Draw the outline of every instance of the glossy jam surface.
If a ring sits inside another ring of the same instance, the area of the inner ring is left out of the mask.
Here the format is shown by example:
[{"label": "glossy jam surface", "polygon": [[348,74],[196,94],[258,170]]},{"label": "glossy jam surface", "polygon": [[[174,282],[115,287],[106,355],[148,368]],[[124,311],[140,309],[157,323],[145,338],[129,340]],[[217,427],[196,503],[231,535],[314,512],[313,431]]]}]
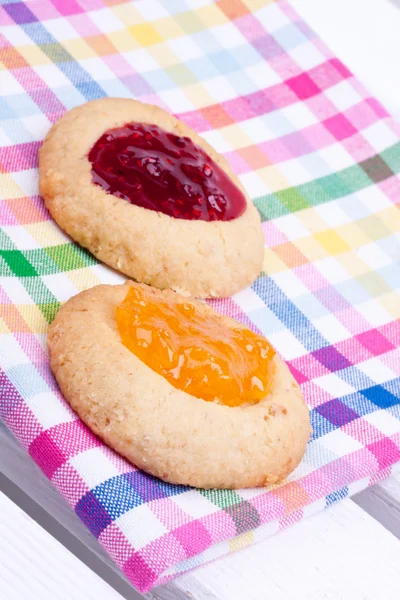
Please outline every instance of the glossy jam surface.
[{"label": "glossy jam surface", "polygon": [[239,406],[246,403],[254,404],[266,396],[270,388],[272,377],[272,362],[275,352],[266,339],[245,328],[229,328],[217,316],[204,314],[189,303],[167,302],[156,298],[147,290],[131,287],[123,302],[116,309],[117,325],[123,344],[151,369],[165,377],[171,385],[196,397],[230,406]]},{"label": "glossy jam surface", "polygon": [[182,219],[212,221],[229,221],[241,215],[245,211],[246,203],[244,195],[219,166],[198,146],[189,137],[180,137],[151,124],[130,123],[122,127],[106,131],[98,140],[90,151],[88,157],[92,165],[92,180],[107,192],[138,206],[161,212],[173,217]]}]

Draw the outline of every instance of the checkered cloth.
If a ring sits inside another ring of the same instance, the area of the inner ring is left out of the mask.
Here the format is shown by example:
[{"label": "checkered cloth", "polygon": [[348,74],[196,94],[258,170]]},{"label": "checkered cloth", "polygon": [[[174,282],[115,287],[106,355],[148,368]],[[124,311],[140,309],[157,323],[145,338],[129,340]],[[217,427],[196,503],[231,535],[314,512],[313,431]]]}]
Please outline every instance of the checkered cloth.
[{"label": "checkered cloth", "polygon": [[[143,592],[193,567],[252,543],[388,475],[400,456],[400,303],[396,291],[400,285],[399,248],[400,214],[394,203],[400,198],[400,128],[298,16],[289,3],[264,0],[136,0],[43,0],[22,2],[5,0],[0,9],[1,36],[0,79],[1,307],[1,417],[136,588]],[[46,348],[46,329],[62,303],[72,295],[101,282],[119,282],[124,280],[67,239],[51,220],[37,192],[37,151],[49,126],[75,105],[107,95],[139,98],[171,110],[226,156],[261,212],[267,250],[264,270],[253,286],[231,298],[213,301],[214,308],[249,324],[271,340],[300,383],[309,406],[314,433],[303,462],[285,484],[277,488],[233,491],[204,491],[166,484],[136,470],[90,433],[63,400],[49,370]]]}]

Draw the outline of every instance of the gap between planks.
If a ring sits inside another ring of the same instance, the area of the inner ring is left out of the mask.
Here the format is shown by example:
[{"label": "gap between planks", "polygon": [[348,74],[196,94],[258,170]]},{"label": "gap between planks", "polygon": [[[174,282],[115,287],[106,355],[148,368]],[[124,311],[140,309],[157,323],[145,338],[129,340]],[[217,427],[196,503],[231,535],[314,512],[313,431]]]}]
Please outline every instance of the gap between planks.
[{"label": "gap between planks", "polygon": [[[154,600],[180,600],[185,598],[226,600],[228,596],[224,596],[218,587],[227,589],[249,587],[253,595],[247,594],[246,600],[269,599],[268,595],[261,595],[261,587],[280,585],[287,595],[284,600],[290,600],[292,591],[288,585],[293,579],[302,589],[305,585],[303,574],[320,586],[318,572],[324,572],[326,593],[331,594],[332,586],[338,585],[336,572],[343,569],[343,559],[353,565],[355,581],[365,579],[362,568],[365,549],[378,543],[382,546],[377,556],[373,555],[379,567],[381,559],[387,562],[386,572],[391,582],[400,577],[391,567],[391,559],[381,549],[385,547],[395,549],[393,556],[400,565],[400,542],[362,509],[364,508],[396,533],[400,527],[400,475],[396,475],[379,485],[364,491],[354,497],[358,506],[351,500],[346,500],[329,510],[308,518],[276,536],[205,566],[170,583],[157,589],[146,596]],[[142,596],[132,589],[117,567],[27,454],[7,429],[0,423],[0,444],[2,448],[0,455],[0,487],[34,519],[96,573],[111,585],[127,600],[139,600]],[[315,600],[309,595],[297,595],[296,600]],[[288,556],[293,554],[290,559],[275,561],[274,556]],[[367,536],[356,540],[360,527]],[[358,550],[359,562],[351,550],[352,544]],[[281,600],[276,590],[270,600]],[[331,596],[327,595],[325,599],[334,598],[347,598],[343,595]],[[375,579],[379,579],[379,570],[373,570]],[[241,595],[231,595],[228,600],[236,600]],[[322,540],[318,534],[319,527],[324,534]],[[327,560],[333,562],[328,570]],[[288,564],[291,577],[287,578]],[[380,600],[378,595],[370,600]],[[379,509],[384,503],[384,512]],[[313,552],[313,543],[318,550]],[[382,600],[391,600],[389,595]],[[212,587],[214,579],[216,588]]]}]

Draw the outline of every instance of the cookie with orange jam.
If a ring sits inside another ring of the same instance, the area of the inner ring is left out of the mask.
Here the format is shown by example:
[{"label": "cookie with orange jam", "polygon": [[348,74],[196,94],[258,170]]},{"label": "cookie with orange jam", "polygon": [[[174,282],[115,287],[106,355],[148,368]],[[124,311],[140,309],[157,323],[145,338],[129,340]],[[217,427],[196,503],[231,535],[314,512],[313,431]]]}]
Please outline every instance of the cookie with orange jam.
[{"label": "cookie with orange jam", "polygon": [[168,482],[204,488],[239,488],[274,484],[286,477],[298,464],[303,456],[310,433],[309,415],[299,387],[286,365],[277,355],[267,340],[233,319],[218,314],[205,303],[192,301],[170,290],[161,291],[142,284],[128,283],[124,285],[102,285],[78,294],[62,307],[50,328],[48,341],[51,368],[66,399],[90,429],[115,450],[141,469]]},{"label": "cookie with orange jam", "polygon": [[50,130],[39,152],[39,186],[46,205],[56,222],[76,241],[105,263],[138,281],[160,288],[169,288],[197,297],[228,296],[251,284],[260,271],[263,263],[264,243],[259,214],[225,159],[188,126],[158,107],[127,99],[105,98],[87,103],[66,113]]}]

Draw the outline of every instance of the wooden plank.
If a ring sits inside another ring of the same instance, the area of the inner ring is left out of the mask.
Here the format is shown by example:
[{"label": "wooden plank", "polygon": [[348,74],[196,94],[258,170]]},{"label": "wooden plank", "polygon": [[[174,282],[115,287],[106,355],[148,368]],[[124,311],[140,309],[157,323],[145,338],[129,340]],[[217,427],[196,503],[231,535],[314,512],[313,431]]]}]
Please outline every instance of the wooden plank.
[{"label": "wooden plank", "polygon": [[174,582],[154,590],[151,596],[152,600],[183,600],[188,598],[214,600],[360,600],[398,600],[400,596],[400,541],[358,506],[350,500],[345,500],[321,513],[317,514],[254,546],[237,552],[182,576]]},{"label": "wooden plank", "polygon": [[1,533],[0,552],[0,593],[2,600],[69,600],[73,599],[86,600],[122,600],[120,594],[107,584],[32,519],[0,491],[0,529]]},{"label": "wooden plank", "polygon": [[[331,594],[331,590],[340,583],[338,578],[345,562],[353,566],[356,588],[362,584],[364,553],[369,565],[368,569],[379,580],[379,570],[373,571],[373,560],[377,559],[377,569],[381,568],[380,561],[388,559],[388,566],[382,571],[394,589],[396,580],[400,579],[391,567],[391,560],[381,548],[396,549],[393,555],[396,561],[400,558],[398,540],[370,517],[350,500],[318,515],[311,517],[274,537],[197,570],[153,591],[148,598],[166,600],[189,598],[205,598],[210,589],[210,599],[225,600],[221,589],[238,590],[237,594],[230,596],[230,600],[242,598],[243,589],[247,586],[253,595],[246,599],[268,597],[258,595],[261,589],[282,589],[281,596],[271,596],[277,600],[286,592],[286,600],[291,598],[292,586],[307,590],[307,581],[312,580],[316,587],[312,593],[319,593],[322,583],[318,573],[322,573],[325,580],[324,593]],[[15,502],[22,502],[24,508],[41,524],[121,593],[124,598],[135,600],[142,597],[129,586],[116,566],[104,552],[96,540],[87,530],[11,434],[4,426],[0,426],[0,472],[5,473],[16,489],[7,488]],[[394,508],[391,522],[398,522],[396,517],[400,502],[400,475],[359,494],[358,499],[371,496],[373,506],[377,488],[385,493]],[[296,600],[311,600],[312,596],[299,591]],[[380,549],[377,558],[372,548]],[[326,599],[342,597],[326,595]],[[289,580],[287,574],[288,564],[290,575]],[[368,589],[374,589],[368,582]],[[384,600],[391,600],[389,594]],[[276,563],[274,556],[280,557]],[[215,579],[215,587],[210,586]]]},{"label": "wooden plank", "polygon": [[400,539],[400,474],[396,474],[380,484],[372,487],[354,496],[352,500],[378,521],[398,538]]},{"label": "wooden plank", "polygon": [[117,566],[61,496],[53,487],[47,478],[0,420],[0,489],[5,493],[31,517],[79,559],[115,589],[125,600],[139,600],[144,597],[134,590],[125,578]]}]

